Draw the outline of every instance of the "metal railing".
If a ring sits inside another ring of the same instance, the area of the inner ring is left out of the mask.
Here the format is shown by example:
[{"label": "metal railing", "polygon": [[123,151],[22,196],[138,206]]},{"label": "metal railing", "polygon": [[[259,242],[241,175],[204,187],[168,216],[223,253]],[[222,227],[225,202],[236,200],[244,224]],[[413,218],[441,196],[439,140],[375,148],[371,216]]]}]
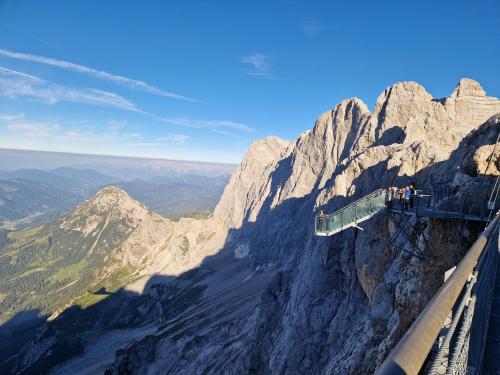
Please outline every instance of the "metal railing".
[{"label": "metal railing", "polygon": [[335,212],[329,215],[319,215],[316,217],[315,228],[316,235],[328,236],[339,232],[350,227],[352,227],[361,222],[367,220],[387,207],[387,201],[388,191],[385,189],[379,189],[355,201]]},{"label": "metal railing", "polygon": [[400,197],[400,190],[395,188],[377,190],[353,202],[331,214],[327,215],[318,214],[315,221],[315,234],[319,236],[330,236],[351,227],[355,227],[360,223],[371,218],[376,214],[382,212],[387,208],[394,213],[408,213],[420,217],[435,217],[445,219],[487,221],[490,212],[494,212],[500,206],[500,199],[494,203],[493,210],[487,207],[487,200],[469,195],[465,196],[456,196],[449,187],[447,190],[433,190],[433,194],[423,194],[419,191],[408,200],[405,208]]},{"label": "metal railing", "polygon": [[[478,262],[488,241],[498,228],[499,216],[498,212],[494,219],[481,234],[455,269],[451,276],[447,279],[397,345],[391,352],[388,357],[377,371],[376,375],[393,375],[397,374],[414,375],[418,374],[424,365],[446,319],[455,306],[455,321],[452,322],[449,330],[457,325],[465,306],[465,298],[468,298],[477,278],[480,277]],[[442,356],[439,351],[431,367],[431,372],[436,370]],[[442,345],[449,345],[453,331],[444,338]],[[460,352],[455,357],[451,356],[451,363],[459,363]],[[464,334],[460,328],[458,339]],[[465,316],[467,317],[467,312],[471,309],[467,308]],[[446,369],[447,373],[453,372]],[[466,321],[466,318],[461,318]]]}]

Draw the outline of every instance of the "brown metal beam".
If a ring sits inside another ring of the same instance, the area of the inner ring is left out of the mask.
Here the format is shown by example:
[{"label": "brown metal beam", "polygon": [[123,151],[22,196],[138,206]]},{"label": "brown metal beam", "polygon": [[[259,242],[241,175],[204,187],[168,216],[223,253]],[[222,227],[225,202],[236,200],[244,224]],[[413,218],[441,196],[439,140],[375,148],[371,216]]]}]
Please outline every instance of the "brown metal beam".
[{"label": "brown metal beam", "polygon": [[456,302],[476,263],[487,243],[490,236],[494,231],[499,220],[499,213],[481,234],[458,265],[453,273],[446,281],[434,296],[381,366],[376,372],[377,375],[417,375],[424,363],[442,327],[443,323]]}]

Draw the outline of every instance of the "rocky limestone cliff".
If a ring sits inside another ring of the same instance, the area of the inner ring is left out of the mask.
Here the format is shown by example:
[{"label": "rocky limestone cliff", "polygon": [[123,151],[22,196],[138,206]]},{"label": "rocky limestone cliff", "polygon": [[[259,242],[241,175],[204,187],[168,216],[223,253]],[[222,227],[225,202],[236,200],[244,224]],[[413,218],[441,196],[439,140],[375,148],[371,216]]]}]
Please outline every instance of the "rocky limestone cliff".
[{"label": "rocky limestone cliff", "polygon": [[[373,113],[357,98],[346,100],[318,118],[313,129],[291,143],[272,137],[253,143],[232,177],[212,217],[204,220],[185,219],[173,224],[160,251],[148,261],[147,272],[151,276],[131,288],[158,300],[157,332],[120,348],[113,363],[108,359],[106,374],[236,374],[247,373],[270,374],[353,374],[372,373],[425,305],[442,282],[444,272],[458,262],[480,228],[472,223],[458,233],[456,224],[439,220],[411,219],[417,235],[399,239],[396,250],[369,232],[389,239],[396,229],[385,215],[380,215],[363,224],[367,231],[350,229],[328,238],[314,236],[314,217],[319,209],[330,212],[376,189],[414,181],[419,189],[428,190],[433,180],[455,183],[457,194],[467,195],[471,187],[486,191],[493,175],[498,173],[498,153],[495,149],[499,125],[500,99],[487,97],[478,82],[463,78],[449,98],[435,99],[420,85],[414,82],[398,83],[388,88],[379,96]],[[419,259],[411,253],[415,245],[426,248],[429,260]],[[94,358],[96,350],[89,348],[81,361]],[[70,363],[63,369],[75,372],[78,368]]]},{"label": "rocky limestone cliff", "polygon": [[[460,176],[457,195],[474,186],[486,191],[493,175],[498,174],[498,151],[493,152],[499,127],[500,100],[486,96],[478,82],[463,78],[449,97],[435,100],[421,85],[414,82],[398,83],[388,88],[379,96],[373,114],[358,98],[347,100],[319,117],[312,131],[304,133],[292,144],[273,138],[258,142],[252,146],[233,176],[211,220],[222,221],[228,228],[228,240],[214,259],[225,259],[226,267],[244,262],[245,281],[267,275],[265,284],[251,290],[260,296],[241,311],[236,306],[226,307],[228,316],[206,319],[187,330],[179,330],[166,319],[163,333],[131,345],[119,353],[108,373],[227,373],[294,374],[299,373],[356,374],[373,372],[442,283],[444,272],[457,263],[480,228],[471,224],[458,234],[456,223],[425,219],[413,220],[411,224],[421,234],[417,237],[401,239],[396,252],[369,232],[389,238],[396,229],[385,216],[379,216],[366,223],[366,231],[347,230],[327,239],[313,236],[313,217],[319,208],[332,211],[361,196],[378,188],[403,184],[412,179],[421,190],[430,189],[431,181],[452,181]],[[218,288],[207,279],[206,304],[211,304],[222,295],[211,291]],[[415,244],[425,247],[431,259],[425,261],[410,254]],[[243,300],[248,288],[247,281],[232,286],[231,290]],[[196,305],[183,324],[197,321]],[[209,267],[209,261],[205,261],[200,268]]]},{"label": "rocky limestone cliff", "polygon": [[214,211],[213,217],[224,222],[227,227],[239,227],[245,221],[255,221],[256,217],[262,206],[263,202],[261,198],[271,194],[271,188],[269,178],[270,174],[276,167],[277,162],[281,159],[289,144],[289,143],[276,137],[268,137],[261,141],[253,143],[245,154],[240,165],[232,176],[219,202]]}]

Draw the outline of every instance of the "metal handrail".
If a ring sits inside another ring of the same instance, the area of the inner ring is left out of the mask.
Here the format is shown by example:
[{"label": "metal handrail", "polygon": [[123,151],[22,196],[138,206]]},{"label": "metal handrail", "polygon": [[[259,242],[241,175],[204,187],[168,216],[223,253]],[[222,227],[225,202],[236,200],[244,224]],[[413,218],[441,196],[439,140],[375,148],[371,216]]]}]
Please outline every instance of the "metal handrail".
[{"label": "metal handrail", "polygon": [[[348,227],[352,226],[352,224],[358,222],[359,218],[362,222],[363,218],[358,217],[358,210],[360,205],[365,205],[368,203],[370,210],[370,215],[365,218],[366,219],[373,215],[373,211],[372,204],[373,200],[379,197],[386,197],[387,189],[379,189],[353,202],[332,213],[327,215],[323,214],[323,215],[320,214],[316,216],[315,223],[315,234],[324,233],[330,233],[330,230],[318,230],[318,225],[321,223],[327,223],[327,227],[329,229],[330,221],[337,217],[341,219],[339,221],[340,226],[338,229],[342,230]],[[345,215],[350,211],[354,212],[354,221],[350,219],[345,223]],[[334,230],[335,233],[338,232]]]},{"label": "metal handrail", "polygon": [[385,192],[387,192],[387,189],[379,189],[357,200],[352,202],[338,210],[330,214],[325,214],[322,218],[327,219],[339,214],[340,213],[346,210],[356,206],[363,201],[367,201],[365,200],[371,201],[371,199],[380,195]]},{"label": "metal handrail", "polygon": [[417,375],[424,363],[441,329],[443,323],[455,304],[486,245],[490,236],[494,231],[499,221],[499,212],[494,219],[481,234],[458,265],[455,270],[434,296],[381,366],[376,372],[377,375],[394,375],[398,374]]}]

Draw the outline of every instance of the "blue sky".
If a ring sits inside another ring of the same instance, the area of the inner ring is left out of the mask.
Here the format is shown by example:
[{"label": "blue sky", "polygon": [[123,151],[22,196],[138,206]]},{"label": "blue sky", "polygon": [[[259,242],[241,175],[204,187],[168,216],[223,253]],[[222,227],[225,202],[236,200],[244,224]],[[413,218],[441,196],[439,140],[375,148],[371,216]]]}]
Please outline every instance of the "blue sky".
[{"label": "blue sky", "polygon": [[290,140],[312,127],[317,116],[345,98],[359,96],[372,110],[377,97],[384,88],[398,81],[414,80],[422,84],[435,98],[448,95],[462,76],[479,80],[489,95],[500,96],[500,1],[451,1],[239,1],[30,1],[0,0],[0,147],[226,162],[238,162],[250,143],[271,134]]}]

